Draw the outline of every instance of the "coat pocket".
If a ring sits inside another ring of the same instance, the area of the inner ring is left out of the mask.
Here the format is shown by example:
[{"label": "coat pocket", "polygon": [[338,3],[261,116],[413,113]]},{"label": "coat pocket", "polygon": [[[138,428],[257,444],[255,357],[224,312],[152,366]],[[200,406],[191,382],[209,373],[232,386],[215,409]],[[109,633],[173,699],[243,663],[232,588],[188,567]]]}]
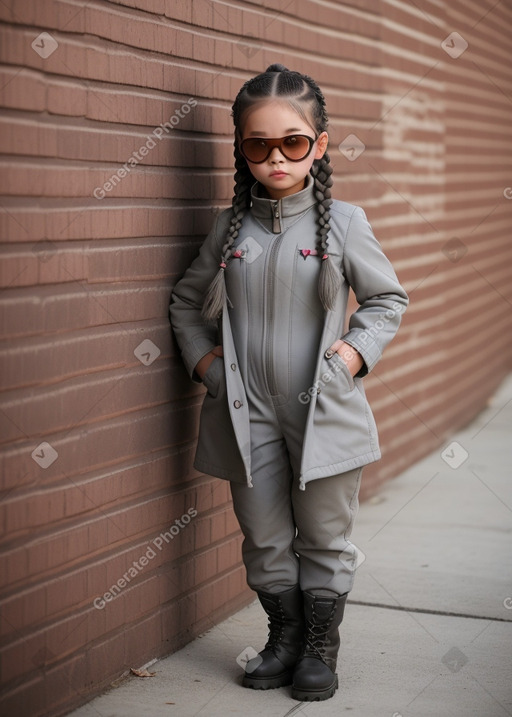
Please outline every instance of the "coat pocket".
[{"label": "coat pocket", "polygon": [[330,356],[328,351],[322,359],[322,372],[315,385],[317,394],[313,411],[312,421],[308,428],[307,447],[303,472],[323,466],[329,469],[342,466],[337,472],[369,462],[378,450],[378,441],[375,422],[360,379],[354,379],[342,358],[336,352]]},{"label": "coat pocket", "polygon": [[201,409],[198,440],[194,465],[199,470],[217,477],[241,481],[245,482],[245,467],[238,446],[229,410],[224,357],[215,357],[204,376],[203,383],[207,389]]},{"label": "coat pocket", "polygon": [[211,363],[206,372],[203,378],[203,383],[211,396],[215,398],[218,393],[220,384],[223,378],[224,372],[224,361],[222,357],[217,356]]},{"label": "coat pocket", "polygon": [[346,363],[336,351],[328,361],[329,367],[328,371],[333,374],[333,380],[337,380],[337,386],[342,393],[353,391],[356,387],[355,382]]}]

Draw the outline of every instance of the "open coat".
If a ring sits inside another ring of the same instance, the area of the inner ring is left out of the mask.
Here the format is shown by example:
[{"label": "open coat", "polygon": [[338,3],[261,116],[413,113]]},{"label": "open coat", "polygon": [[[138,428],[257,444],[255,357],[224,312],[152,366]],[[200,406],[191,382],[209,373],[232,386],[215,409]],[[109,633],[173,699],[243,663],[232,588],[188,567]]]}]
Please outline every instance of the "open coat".
[{"label": "open coat", "polygon": [[[362,208],[334,199],[330,212],[329,253],[342,273],[342,285],[333,310],[325,312],[321,343],[313,349],[316,353],[316,371],[310,386],[297,399],[309,405],[301,464],[300,485],[303,489],[309,481],[341,473],[378,460],[380,455],[376,425],[366,397],[362,379],[378,362],[385,347],[396,333],[409,300],[372,230]],[[201,309],[206,291],[218,269],[231,213],[228,209],[218,216],[197,257],[173,291],[170,309],[170,319],[187,369],[193,381],[200,381],[194,369],[200,359],[216,345],[222,344],[225,357],[215,359],[203,379],[207,390],[202,407],[195,468],[211,475],[251,485],[251,437],[248,403],[230,320],[230,310],[226,304],[218,326],[205,325],[201,317]],[[313,192],[311,188],[277,201],[258,198],[253,187],[253,205],[244,218],[243,229],[233,251],[248,237],[258,237],[263,228],[277,233],[273,218],[278,210],[285,223],[290,215],[295,219],[297,230],[314,239],[316,232],[316,212]],[[352,346],[363,356],[364,366],[354,379],[338,354],[331,356],[327,349],[340,337]],[[350,318],[348,330],[344,333],[349,287],[354,290],[359,307]]]}]

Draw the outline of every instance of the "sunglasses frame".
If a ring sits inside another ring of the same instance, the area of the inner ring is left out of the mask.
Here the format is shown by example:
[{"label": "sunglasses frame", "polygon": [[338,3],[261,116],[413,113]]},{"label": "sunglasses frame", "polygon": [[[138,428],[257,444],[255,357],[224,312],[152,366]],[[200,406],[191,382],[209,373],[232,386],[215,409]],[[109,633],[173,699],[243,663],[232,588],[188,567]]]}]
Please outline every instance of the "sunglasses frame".
[{"label": "sunglasses frame", "polygon": [[[279,138],[253,137],[247,138],[240,143],[239,148],[241,153],[247,161],[253,164],[260,164],[268,160],[274,148],[278,147],[282,155],[289,161],[294,162],[298,162],[302,161],[308,157],[318,137],[313,138],[308,135],[302,134],[292,134]],[[302,137],[307,139],[309,143],[309,148],[305,154],[299,159],[291,159],[283,150],[283,141],[292,137]],[[263,159],[256,161],[249,159],[244,152],[244,145],[246,142],[258,140],[268,143],[268,151],[266,155]]]}]

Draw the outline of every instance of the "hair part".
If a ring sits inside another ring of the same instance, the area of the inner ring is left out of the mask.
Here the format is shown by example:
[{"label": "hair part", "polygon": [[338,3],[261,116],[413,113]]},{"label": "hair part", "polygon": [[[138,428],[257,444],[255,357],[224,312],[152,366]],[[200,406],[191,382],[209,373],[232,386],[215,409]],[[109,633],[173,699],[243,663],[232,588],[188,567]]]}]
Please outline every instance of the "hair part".
[{"label": "hair part", "polygon": [[[308,76],[288,69],[281,64],[272,64],[264,72],[246,81],[240,90],[232,107],[232,115],[235,128],[234,154],[235,160],[235,182],[230,223],[220,259],[218,271],[210,285],[205,297],[202,314],[207,322],[216,321],[220,315],[227,297],[224,273],[245,214],[250,205],[250,190],[254,180],[247,163],[238,147],[243,122],[248,111],[258,103],[270,99],[286,101],[298,115],[312,127],[318,136],[327,129],[328,121],[324,96],[315,81]],[[332,173],[329,156],[326,152],[321,159],[315,160],[310,171],[314,182],[314,190],[317,201],[317,246],[322,258],[319,282],[319,296],[325,310],[332,310],[341,284],[341,274],[328,253],[328,236],[330,228],[330,217]]]}]

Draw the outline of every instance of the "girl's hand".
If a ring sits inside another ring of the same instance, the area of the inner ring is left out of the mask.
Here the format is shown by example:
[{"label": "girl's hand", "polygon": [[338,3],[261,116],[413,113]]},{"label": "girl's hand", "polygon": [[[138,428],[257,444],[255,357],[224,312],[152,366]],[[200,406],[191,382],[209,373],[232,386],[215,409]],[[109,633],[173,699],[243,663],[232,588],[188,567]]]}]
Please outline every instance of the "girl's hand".
[{"label": "girl's hand", "polygon": [[360,353],[349,344],[340,339],[334,342],[330,347],[331,351],[338,353],[347,366],[350,372],[353,377],[359,372],[363,365],[364,361]]},{"label": "girl's hand", "polygon": [[223,357],[223,350],[221,345],[215,347],[208,353],[200,359],[195,368],[195,371],[198,375],[201,380],[203,380],[205,374],[211,364],[216,357]]}]

